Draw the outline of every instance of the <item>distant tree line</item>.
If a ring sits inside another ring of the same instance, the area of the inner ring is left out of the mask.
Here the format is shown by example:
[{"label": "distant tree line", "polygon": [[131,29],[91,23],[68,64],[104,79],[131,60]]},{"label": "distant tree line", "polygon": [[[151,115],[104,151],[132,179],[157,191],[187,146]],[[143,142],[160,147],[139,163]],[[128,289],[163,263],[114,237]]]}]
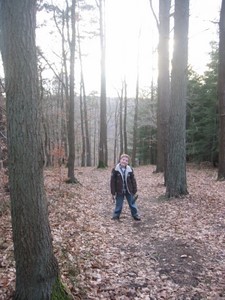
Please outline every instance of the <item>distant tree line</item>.
[{"label": "distant tree line", "polygon": [[[202,76],[198,74],[190,68],[188,74],[187,117],[187,126],[186,130],[187,136],[187,162],[193,162],[200,163],[206,161],[217,167],[218,163],[218,132],[219,128],[218,111],[218,95],[217,91],[218,69],[218,43],[212,41],[211,45],[212,49],[209,55],[209,61],[207,65],[207,69]],[[61,89],[62,83],[57,77],[51,82],[42,81],[41,73],[40,72],[41,91],[43,112],[42,121],[42,134],[45,157],[45,167],[60,165],[67,162],[68,150],[65,102],[63,101]],[[97,165],[98,161],[99,110],[100,100],[99,96],[94,93],[85,96],[86,108],[81,101],[79,96],[75,98],[75,105],[77,108],[75,112],[75,138],[77,142],[75,146],[76,157],[75,162],[76,166],[80,166]],[[136,162],[141,165],[146,164],[156,164],[157,150],[157,89],[155,85],[151,90],[145,90],[141,91],[139,106],[139,113],[137,133],[137,147]],[[107,117],[108,129],[109,161],[115,162],[122,150],[119,142],[121,133],[125,125],[121,123],[122,129],[116,133],[116,127],[120,124],[119,118],[126,119],[126,128],[128,144],[126,150],[130,155],[132,151],[133,112],[134,104],[134,99],[130,98],[126,100],[128,104],[126,111],[124,97],[122,103],[122,110],[117,108],[121,98],[108,98],[108,110]],[[5,162],[6,158],[6,125],[5,102],[3,96],[1,99],[1,112],[0,116],[1,128],[1,160]],[[87,163],[87,155],[83,146],[87,140],[86,134],[82,127],[88,119],[89,129],[89,140],[91,155],[91,162]]]}]

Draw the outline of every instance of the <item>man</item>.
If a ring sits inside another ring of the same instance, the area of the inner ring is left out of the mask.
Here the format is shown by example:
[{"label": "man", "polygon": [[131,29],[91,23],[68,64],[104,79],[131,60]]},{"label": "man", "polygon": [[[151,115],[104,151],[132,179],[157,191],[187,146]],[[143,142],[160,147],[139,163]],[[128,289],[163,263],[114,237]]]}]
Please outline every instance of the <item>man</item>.
[{"label": "man", "polygon": [[124,196],[127,199],[131,213],[132,217],[137,221],[142,220],[138,214],[137,207],[135,201],[135,195],[137,192],[137,185],[133,170],[128,164],[129,162],[129,156],[126,154],[122,154],[120,157],[120,161],[113,169],[111,175],[111,179],[110,184],[112,197],[116,200],[116,203],[112,219],[115,220],[119,220],[120,215],[122,211],[123,206]]}]

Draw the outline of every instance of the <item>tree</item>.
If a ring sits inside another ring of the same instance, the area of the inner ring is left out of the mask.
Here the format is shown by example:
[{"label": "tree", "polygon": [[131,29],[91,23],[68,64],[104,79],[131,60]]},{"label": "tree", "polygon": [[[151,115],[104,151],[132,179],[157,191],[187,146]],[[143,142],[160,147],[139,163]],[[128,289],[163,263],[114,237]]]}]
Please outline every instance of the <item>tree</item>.
[{"label": "tree", "polygon": [[99,151],[99,158],[98,167],[101,168],[106,167],[108,163],[108,157],[107,136],[107,120],[106,116],[107,112],[106,91],[106,77],[105,64],[106,46],[105,25],[105,10],[104,12],[105,4],[105,0],[100,0],[98,1],[96,0],[96,3],[99,9],[100,19],[100,35],[101,57],[101,84],[100,105],[100,130]]},{"label": "tree", "polygon": [[124,119],[123,123],[124,139],[124,152],[127,153],[128,153],[127,136],[127,107],[128,103],[127,94],[127,86],[126,79],[124,79]]},{"label": "tree", "polygon": [[219,57],[218,80],[218,90],[219,110],[219,158],[218,175],[218,179],[221,180],[225,180],[225,1],[223,0],[222,1],[221,9],[220,13],[219,30]]},{"label": "tree", "polygon": [[75,73],[74,67],[75,63],[75,6],[76,0],[72,0],[71,13],[71,28],[72,34],[70,44],[70,83],[69,104],[69,110],[68,131],[68,143],[69,147],[68,168],[68,182],[72,183],[76,183],[78,182],[76,178],[75,177],[74,169],[75,161],[75,135],[74,114],[74,105],[75,97],[74,88],[75,82],[74,84],[75,77],[74,73]]},{"label": "tree", "polygon": [[14,299],[22,300],[29,299],[37,300],[44,299],[62,299],[69,299],[60,283],[58,265],[53,250],[47,208],[47,202],[44,189],[43,166],[43,153],[40,130],[41,122],[41,111],[38,84],[38,78],[35,39],[36,15],[36,0],[0,1],[0,11],[1,49],[5,73],[6,86],[7,108],[8,147],[9,161],[9,176],[14,253],[16,264],[16,288]]},{"label": "tree", "polygon": [[140,66],[139,67],[140,59],[140,42],[141,32],[141,28],[139,29],[138,40],[137,61],[136,67],[137,71],[136,84],[136,94],[134,104],[134,112],[133,131],[133,142],[132,153],[131,157],[132,165],[135,166],[136,164],[137,146],[137,142],[138,136],[137,138],[138,126],[138,121],[139,103],[139,76],[140,76],[139,72]]},{"label": "tree", "polygon": [[136,94],[134,106],[134,115],[133,132],[133,144],[131,160],[132,160],[132,165],[135,166],[136,164],[137,145],[137,141],[138,125],[138,119],[139,101],[139,72],[137,73],[136,86]]},{"label": "tree", "polygon": [[207,64],[208,68],[203,75],[200,76],[190,69],[188,79],[188,91],[187,114],[187,143],[186,141],[187,157],[188,161],[193,161],[199,163],[203,161],[208,161],[215,165],[218,161],[218,120],[217,87],[218,54],[218,49],[216,44],[212,43],[212,51],[209,53],[211,60],[209,64]]},{"label": "tree", "polygon": [[[82,143],[82,161],[83,161],[82,165],[85,166],[91,166],[91,149],[89,131],[88,117],[87,110],[87,100],[86,93],[84,76],[83,63],[81,45],[81,40],[80,31],[79,20],[77,23],[77,38],[79,52],[80,70],[80,86],[81,84],[80,91],[80,102],[81,118],[82,138],[83,142]],[[79,7],[79,0],[78,2],[78,9]]]},{"label": "tree", "polygon": [[167,155],[166,185],[166,197],[178,197],[187,194],[186,171],[186,108],[187,86],[187,70],[188,48],[188,38],[189,16],[189,0],[183,1],[175,0],[174,29],[174,48],[172,64],[171,83],[171,96],[169,120],[169,130]]},{"label": "tree", "polygon": [[[170,86],[169,61],[169,44],[170,22],[170,10],[171,0],[159,0],[159,34],[158,57],[158,68],[159,72],[158,77],[158,98],[157,121],[157,157],[156,172],[161,172],[166,171],[166,156],[167,140],[168,118],[169,108]],[[166,173],[165,176],[166,179]]]},{"label": "tree", "polygon": [[122,82],[121,95],[119,96],[118,94],[119,98],[119,126],[120,142],[120,156],[123,152],[124,154],[124,143],[123,132],[124,134],[123,129],[123,99],[124,87]]},{"label": "tree", "polygon": [[170,24],[170,12],[171,0],[159,0],[159,23],[153,9],[152,0],[149,0],[151,9],[155,18],[158,29],[159,34],[158,53],[158,91],[157,114],[157,153],[156,172],[161,172],[166,171],[166,158],[167,136],[169,108],[170,86],[169,61],[169,46]]},{"label": "tree", "polygon": [[[115,130],[114,135],[114,139],[113,156],[113,161],[115,165],[118,161],[117,147],[118,147],[117,143],[118,137],[118,126],[119,122],[118,121],[120,114],[119,109],[119,105],[117,100],[116,103],[114,115],[114,121],[115,127],[114,125]],[[121,149],[120,152],[121,154]]]}]

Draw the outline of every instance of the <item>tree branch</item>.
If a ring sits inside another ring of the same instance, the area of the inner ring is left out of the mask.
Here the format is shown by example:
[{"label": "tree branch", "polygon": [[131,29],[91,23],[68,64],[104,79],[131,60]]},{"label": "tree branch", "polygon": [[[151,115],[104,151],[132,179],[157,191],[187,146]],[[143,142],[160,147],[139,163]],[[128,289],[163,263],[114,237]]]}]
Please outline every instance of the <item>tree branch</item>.
[{"label": "tree branch", "polygon": [[152,0],[149,0],[151,10],[155,19],[158,30],[159,30],[159,22],[156,15],[153,7]]}]

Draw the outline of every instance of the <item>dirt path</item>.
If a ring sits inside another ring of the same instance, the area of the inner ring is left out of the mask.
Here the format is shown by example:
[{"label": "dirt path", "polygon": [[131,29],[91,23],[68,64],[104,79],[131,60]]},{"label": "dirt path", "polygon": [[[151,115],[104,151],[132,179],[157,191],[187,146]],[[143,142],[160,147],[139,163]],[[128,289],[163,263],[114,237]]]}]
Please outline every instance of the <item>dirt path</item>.
[{"label": "dirt path", "polygon": [[[111,199],[109,188],[110,169],[100,170],[93,168],[80,168],[75,171],[81,185],[68,185],[61,180],[66,177],[66,170],[47,170],[45,177],[46,188],[49,204],[49,214],[53,237],[54,248],[60,267],[62,279],[66,284],[75,299],[87,300],[92,299],[117,300],[135,299],[156,300],[161,299],[188,300],[207,299],[212,300],[225,299],[225,186],[224,182],[215,182],[216,170],[202,170],[195,168],[188,168],[188,183],[189,195],[183,199],[164,200],[162,196],[165,192],[162,174],[153,174],[154,166],[136,167],[135,172],[138,184],[139,196],[137,202],[142,221],[138,222],[132,219],[127,203],[125,202],[120,222],[111,220],[114,205]],[[1,216],[1,233],[4,238],[3,242],[0,246],[0,300],[10,299],[14,288],[15,274],[9,212],[5,211]]]}]

